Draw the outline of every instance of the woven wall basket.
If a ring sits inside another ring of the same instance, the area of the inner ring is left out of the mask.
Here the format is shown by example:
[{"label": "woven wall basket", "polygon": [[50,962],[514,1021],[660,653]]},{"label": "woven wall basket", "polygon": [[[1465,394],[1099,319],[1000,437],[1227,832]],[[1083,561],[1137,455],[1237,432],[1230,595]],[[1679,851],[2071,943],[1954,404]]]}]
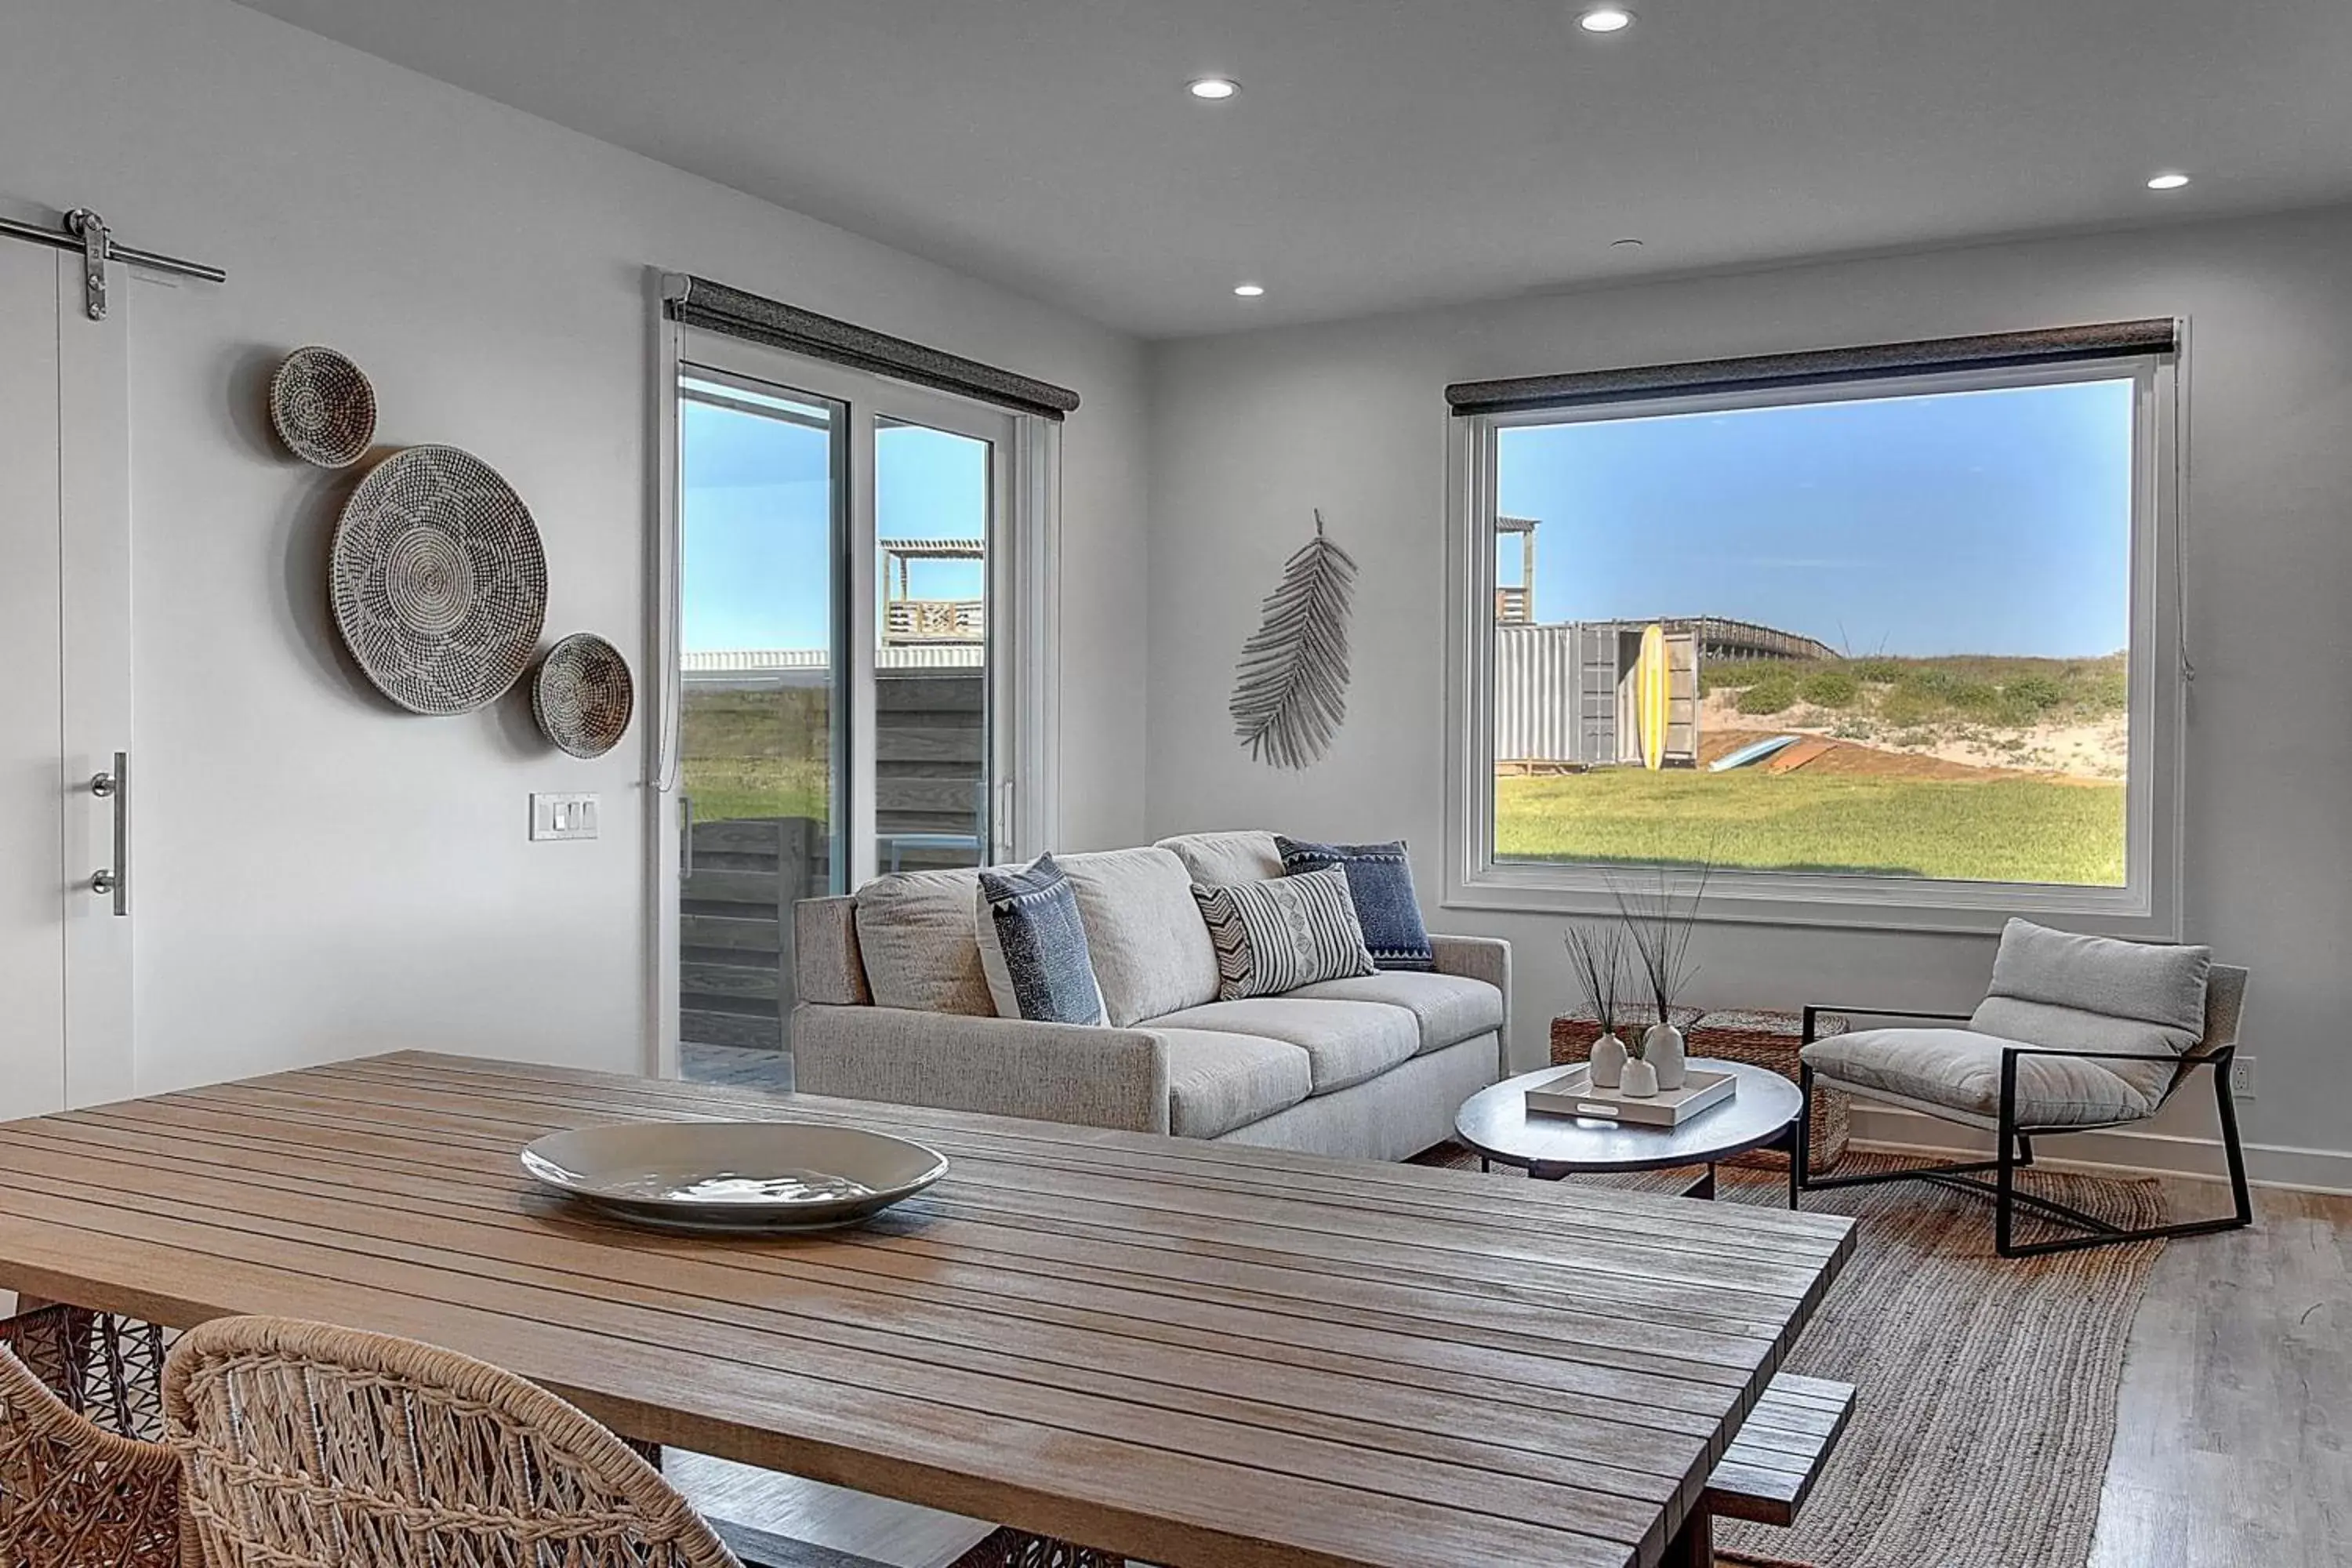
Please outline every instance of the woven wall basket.
[{"label": "woven wall basket", "polygon": [[352,361],[333,350],[311,345],[289,353],[273,377],[268,399],[271,422],[280,438],[295,456],[321,468],[341,468],[356,462],[371,449],[376,427],[377,405],[373,385]]},{"label": "woven wall basket", "polygon": [[368,679],[397,705],[419,714],[448,715],[480,708],[510,689],[528,668],[544,622],[548,578],[541,539],[528,510],[506,481],[478,458],[448,446],[406,447],[375,468],[363,479],[343,510],[331,545],[330,589],[333,616],[344,642]]},{"label": "woven wall basket", "polygon": [[576,633],[559,640],[541,661],[531,685],[533,714],[540,728],[551,742],[573,757],[593,758],[613,750],[624,734],[633,711],[635,688],[625,660],[609,642],[594,634]]}]

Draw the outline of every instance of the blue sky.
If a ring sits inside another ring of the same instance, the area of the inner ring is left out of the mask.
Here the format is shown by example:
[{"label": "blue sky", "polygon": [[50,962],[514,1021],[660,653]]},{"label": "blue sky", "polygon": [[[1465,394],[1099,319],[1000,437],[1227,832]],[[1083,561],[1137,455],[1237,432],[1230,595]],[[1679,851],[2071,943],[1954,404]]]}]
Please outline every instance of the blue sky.
[{"label": "blue sky", "polygon": [[[1855,656],[1979,653],[2077,658],[2116,652],[2127,644],[2133,386],[2126,380],[2042,387],[1506,429],[1499,434],[1498,499],[1503,514],[1538,518],[1536,617],[1547,621],[1713,615],[1749,620],[1816,637]],[[1520,563],[1516,539],[1498,541],[1500,581],[1516,584]]]},{"label": "blue sky", "polygon": [[[689,401],[682,403],[681,466],[685,535],[682,567],[684,646],[689,652],[829,647],[833,588],[828,574],[830,519],[828,433],[786,421]],[[884,538],[980,538],[986,525],[989,458],[984,442],[912,426],[877,431],[877,523]],[[917,597],[980,597],[983,570],[979,563],[914,562],[911,589]]]}]

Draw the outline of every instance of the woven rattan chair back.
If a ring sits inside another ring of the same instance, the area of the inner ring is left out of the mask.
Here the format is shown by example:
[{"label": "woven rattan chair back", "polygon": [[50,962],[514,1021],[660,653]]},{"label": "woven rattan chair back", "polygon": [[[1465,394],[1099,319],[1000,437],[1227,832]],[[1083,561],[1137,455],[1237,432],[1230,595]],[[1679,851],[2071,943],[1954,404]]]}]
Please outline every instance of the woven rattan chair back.
[{"label": "woven rattan chair back", "polygon": [[108,1433],[73,1411],[5,1347],[0,1347],[0,1549],[8,1563],[58,1568],[172,1568],[180,1562],[179,1460],[171,1448]]},{"label": "woven rattan chair back", "polygon": [[435,1346],[278,1318],[219,1320],[190,1331],[173,1348],[163,1381],[167,1427],[185,1463],[184,1493],[198,1568],[739,1568],[737,1562],[686,1501],[610,1432],[557,1397],[506,1371]]}]

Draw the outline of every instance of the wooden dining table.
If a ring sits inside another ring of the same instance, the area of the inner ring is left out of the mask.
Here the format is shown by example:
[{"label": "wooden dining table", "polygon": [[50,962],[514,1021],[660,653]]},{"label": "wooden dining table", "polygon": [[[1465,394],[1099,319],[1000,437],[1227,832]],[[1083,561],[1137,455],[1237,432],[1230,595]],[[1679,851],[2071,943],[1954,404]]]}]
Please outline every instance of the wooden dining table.
[{"label": "wooden dining table", "polygon": [[[434,1342],[514,1369],[626,1435],[986,1520],[1177,1568],[1607,1568],[1707,1561],[1701,1489],[1852,1248],[1846,1219],[991,1117],[402,1052],[0,1125],[0,1287],[182,1328],[227,1313],[322,1320]],[[919,1140],[952,1163],[940,1183],[860,1230],[753,1239],[634,1229],[532,1184],[516,1156],[540,1134],[593,1123],[700,1119],[845,1121]]]}]

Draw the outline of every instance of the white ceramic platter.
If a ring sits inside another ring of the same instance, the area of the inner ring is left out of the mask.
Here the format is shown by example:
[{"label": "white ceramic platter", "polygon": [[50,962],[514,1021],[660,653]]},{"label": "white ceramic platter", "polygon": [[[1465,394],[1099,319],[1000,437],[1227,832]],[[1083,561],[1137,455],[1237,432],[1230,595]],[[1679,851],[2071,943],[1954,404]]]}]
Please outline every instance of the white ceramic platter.
[{"label": "white ceramic platter", "polygon": [[929,1148],[898,1137],[833,1124],[778,1121],[646,1123],[583,1128],[548,1135],[530,1143],[520,1155],[525,1172],[543,1184],[629,1219],[670,1228],[730,1232],[827,1229],[857,1224],[936,1182],[948,1170],[947,1159]]}]

